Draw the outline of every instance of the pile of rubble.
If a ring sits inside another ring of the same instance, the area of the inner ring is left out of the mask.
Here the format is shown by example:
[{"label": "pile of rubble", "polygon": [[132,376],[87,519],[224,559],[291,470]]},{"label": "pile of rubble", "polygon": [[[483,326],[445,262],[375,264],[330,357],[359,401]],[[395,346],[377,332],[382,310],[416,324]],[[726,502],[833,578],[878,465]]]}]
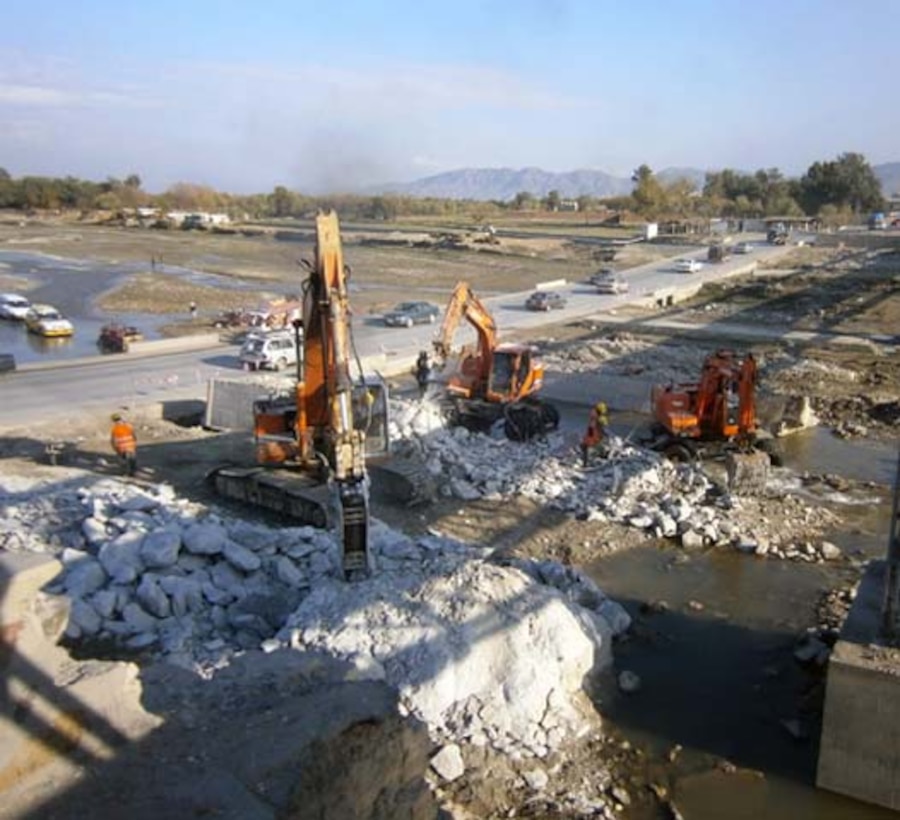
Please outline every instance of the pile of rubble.
[{"label": "pile of rubble", "polygon": [[245,650],[298,650],[339,660],[346,680],[384,680],[399,692],[401,709],[426,723],[433,737],[449,744],[464,741],[524,757],[542,757],[581,731],[590,713],[583,700],[582,681],[611,662],[611,638],[629,627],[629,616],[579,571],[550,562],[491,562],[488,549],[470,547],[434,534],[413,539],[374,521],[371,539],[378,569],[371,578],[350,585],[340,578],[338,545],[334,534],[308,527],[278,528],[231,518],[180,498],[164,485],[137,486],[106,478],[87,486],[86,476],[73,469],[59,469],[50,481],[4,478],[0,486],[0,544],[3,549],[53,554],[65,568],[49,590],[72,601],[66,637],[88,651],[99,643],[147,653],[209,677]]},{"label": "pile of rubble", "polygon": [[423,460],[444,495],[465,500],[523,496],[588,521],[613,522],[639,529],[651,537],[676,539],[683,547],[728,546],[746,553],[799,560],[821,560],[826,559],[815,539],[838,519],[829,511],[809,505],[796,496],[784,493],[784,484],[774,483],[763,498],[733,496],[696,465],[673,463],[658,454],[614,437],[609,457],[586,470],[581,467],[577,450],[562,432],[523,444],[458,428],[446,428],[438,407],[430,402],[392,402],[392,437]]}]

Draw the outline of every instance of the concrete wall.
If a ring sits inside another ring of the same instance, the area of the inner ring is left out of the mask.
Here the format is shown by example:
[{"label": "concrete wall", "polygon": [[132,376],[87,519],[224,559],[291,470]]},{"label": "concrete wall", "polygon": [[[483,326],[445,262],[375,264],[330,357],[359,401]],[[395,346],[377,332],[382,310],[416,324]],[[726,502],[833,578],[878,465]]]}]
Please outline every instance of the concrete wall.
[{"label": "concrete wall", "polygon": [[[211,379],[208,383],[204,426],[214,430],[253,430],[253,404],[256,400],[281,393],[288,393],[293,389],[294,381],[293,375],[261,374],[254,380],[223,378]],[[391,355],[379,354],[361,359],[363,372],[370,374],[376,373],[384,377],[395,376],[412,372],[417,354]]]},{"label": "concrete wall", "polygon": [[826,233],[819,233],[816,238],[816,244],[823,247],[836,247],[840,245],[852,248],[880,249],[885,248],[891,248],[900,249],[900,231],[862,231]]},{"label": "concrete wall", "polygon": [[853,607],[829,662],[825,707],[816,785],[854,798],[900,810],[900,651],[877,646],[883,590],[884,563],[877,562],[870,565],[860,585]]}]

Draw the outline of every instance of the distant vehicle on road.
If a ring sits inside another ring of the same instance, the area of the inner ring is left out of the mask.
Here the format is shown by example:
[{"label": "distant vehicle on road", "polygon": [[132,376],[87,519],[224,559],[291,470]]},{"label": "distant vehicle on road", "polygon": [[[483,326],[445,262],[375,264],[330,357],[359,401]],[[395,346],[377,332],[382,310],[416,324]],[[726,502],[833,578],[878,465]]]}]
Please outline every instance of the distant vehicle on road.
[{"label": "distant vehicle on road", "polygon": [[699,272],[703,267],[702,263],[695,259],[684,258],[680,259],[677,259],[674,264],[674,270],[678,272],[691,273]]},{"label": "distant vehicle on road", "polygon": [[629,290],[629,283],[623,278],[613,273],[603,275],[599,275],[593,278],[593,282],[599,294],[614,294],[627,293]]},{"label": "distant vehicle on road", "polygon": [[440,308],[430,303],[422,301],[404,302],[394,307],[391,311],[384,315],[384,324],[392,327],[411,327],[415,324],[431,324],[435,322],[440,313]]},{"label": "distant vehicle on road", "polygon": [[747,254],[752,252],[753,248],[752,244],[745,241],[743,241],[738,243],[734,246],[733,251],[736,254]]},{"label": "distant vehicle on road", "polygon": [[610,267],[603,267],[597,272],[588,277],[588,282],[595,285],[597,280],[606,278],[610,276],[614,276],[616,272],[614,268]]},{"label": "distant vehicle on road", "polygon": [[244,369],[253,371],[267,369],[279,371],[297,363],[297,353],[293,331],[281,330],[267,332],[253,331],[246,337],[239,354],[239,359]]},{"label": "distant vehicle on road", "polygon": [[68,337],[74,334],[74,325],[54,307],[46,304],[34,304],[26,314],[24,320],[28,331],[47,338],[62,337]]},{"label": "distant vehicle on road", "polygon": [[564,308],[566,304],[566,300],[560,293],[552,291],[536,291],[530,295],[526,301],[525,305],[527,309],[537,311],[547,311]]},{"label": "distant vehicle on road", "polygon": [[27,313],[31,306],[29,300],[16,294],[5,293],[0,295],[0,318],[11,320],[24,320]]}]

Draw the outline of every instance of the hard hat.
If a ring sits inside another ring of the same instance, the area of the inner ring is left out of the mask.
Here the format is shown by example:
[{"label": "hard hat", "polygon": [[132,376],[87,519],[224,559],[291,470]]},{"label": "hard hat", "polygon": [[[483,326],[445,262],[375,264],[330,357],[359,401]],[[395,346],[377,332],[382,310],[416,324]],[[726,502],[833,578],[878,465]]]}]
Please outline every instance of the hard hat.
[{"label": "hard hat", "polygon": [[111,420],[114,421],[119,421],[122,419],[122,415],[119,413],[113,413],[111,416]]},{"label": "hard hat", "polygon": [[605,414],[607,411],[607,405],[601,401],[596,403],[595,408],[596,412],[600,414]]}]

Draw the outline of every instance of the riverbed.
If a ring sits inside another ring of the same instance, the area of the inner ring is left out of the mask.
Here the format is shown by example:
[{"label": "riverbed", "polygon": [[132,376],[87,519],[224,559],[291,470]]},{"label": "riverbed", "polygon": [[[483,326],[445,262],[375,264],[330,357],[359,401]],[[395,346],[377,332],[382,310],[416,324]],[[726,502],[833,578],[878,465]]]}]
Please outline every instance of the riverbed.
[{"label": "riverbed", "polygon": [[[845,551],[845,562],[820,564],[763,559],[714,549],[690,553],[660,542],[608,556],[587,567],[590,576],[633,615],[634,625],[629,638],[615,648],[615,669],[638,673],[642,689],[626,696],[610,680],[599,695],[599,711],[630,743],[644,750],[643,764],[633,773],[635,785],[660,784],[687,820],[734,818],[888,820],[895,813],[816,789],[815,782],[826,670],[801,666],[792,655],[797,643],[816,620],[816,605],[825,591],[855,583],[861,562],[885,555],[891,512],[888,486],[897,462],[895,444],[836,439],[828,430],[817,428],[794,435],[784,443],[789,470],[781,471],[785,482],[804,472],[840,474],[857,482],[851,491],[823,493],[818,501],[841,515],[845,524],[827,536]],[[625,813],[630,820],[648,820],[672,816],[653,801],[639,800]]]}]

